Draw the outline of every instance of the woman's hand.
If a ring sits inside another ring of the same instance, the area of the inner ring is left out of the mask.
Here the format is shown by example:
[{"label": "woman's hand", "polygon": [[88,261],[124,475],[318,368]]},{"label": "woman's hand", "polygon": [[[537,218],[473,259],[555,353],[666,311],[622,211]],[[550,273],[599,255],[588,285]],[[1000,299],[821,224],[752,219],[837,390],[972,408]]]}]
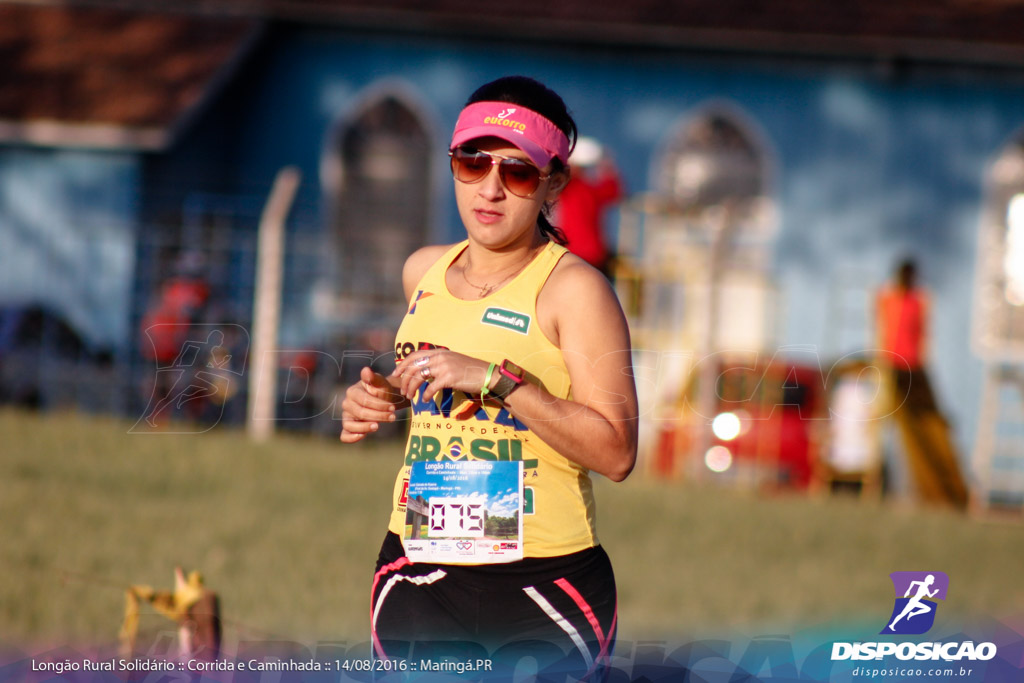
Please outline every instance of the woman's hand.
[{"label": "woman's hand", "polygon": [[424,400],[429,400],[440,390],[446,388],[456,389],[468,394],[480,394],[486,377],[489,364],[484,361],[451,351],[442,349],[430,349],[415,352],[406,357],[397,365],[392,377],[400,382],[399,391],[406,399],[414,400],[421,386],[427,384],[423,396]]},{"label": "woman's hand", "polygon": [[393,422],[396,418],[395,411],[406,403],[388,378],[365,366],[360,373],[360,381],[347,388],[342,404],[342,429],[340,440],[345,443],[354,443],[360,441],[367,435],[378,431],[380,422]]}]

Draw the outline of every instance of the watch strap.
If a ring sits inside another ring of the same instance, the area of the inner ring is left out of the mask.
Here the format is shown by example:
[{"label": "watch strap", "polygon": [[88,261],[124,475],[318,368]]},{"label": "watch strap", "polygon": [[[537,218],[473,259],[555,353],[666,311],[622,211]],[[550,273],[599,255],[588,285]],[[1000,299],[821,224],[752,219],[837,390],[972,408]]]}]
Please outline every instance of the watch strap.
[{"label": "watch strap", "polygon": [[525,377],[525,371],[517,365],[506,358],[499,366],[499,379],[495,386],[490,393],[503,401],[512,391],[522,383]]},{"label": "watch strap", "polygon": [[501,374],[499,377],[498,381],[490,392],[490,394],[502,400],[506,398],[515,388],[519,386],[520,382],[517,382],[507,375]]}]

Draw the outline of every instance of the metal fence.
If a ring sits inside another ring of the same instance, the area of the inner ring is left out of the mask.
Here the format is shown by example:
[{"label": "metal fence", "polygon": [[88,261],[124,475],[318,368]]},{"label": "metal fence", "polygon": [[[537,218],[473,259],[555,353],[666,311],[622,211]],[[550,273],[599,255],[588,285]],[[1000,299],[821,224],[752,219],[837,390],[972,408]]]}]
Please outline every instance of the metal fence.
[{"label": "metal fence", "polygon": [[[193,432],[244,423],[249,395],[250,353],[258,224],[263,199],[195,195],[187,203],[181,222],[143,225],[136,233],[134,269],[125,287],[130,293],[126,310],[117,311],[127,331],[111,344],[96,345],[68,314],[68,305],[58,299],[9,301],[0,308],[0,402],[47,410],[70,409],[121,416],[133,422],[134,428]],[[335,398],[340,388],[355,380],[362,365],[371,364],[386,370],[402,305],[401,292],[369,292],[356,280],[338,277],[339,272],[381,267],[373,258],[338,245],[316,214],[316,207],[295,207],[286,237],[279,343],[274,351],[278,370],[277,427],[336,435],[341,426]]]}]

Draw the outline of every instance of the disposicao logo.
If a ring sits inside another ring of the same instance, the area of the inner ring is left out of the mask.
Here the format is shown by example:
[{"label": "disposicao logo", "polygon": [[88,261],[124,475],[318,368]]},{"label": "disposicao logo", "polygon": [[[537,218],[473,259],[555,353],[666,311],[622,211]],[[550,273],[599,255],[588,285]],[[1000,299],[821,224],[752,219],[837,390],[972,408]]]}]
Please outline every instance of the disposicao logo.
[{"label": "disposicao logo", "polygon": [[485,310],[481,323],[502,327],[524,334],[528,334],[531,319],[528,315],[500,308],[491,307]]},{"label": "disposicao logo", "polygon": [[936,600],[945,600],[949,584],[949,578],[945,573],[937,571],[923,572],[900,571],[889,574],[896,593],[895,604],[887,625],[880,633],[885,634],[917,635],[925,633],[931,629],[934,623],[938,604]]},{"label": "disposicao logo", "polygon": [[[920,635],[929,631],[934,624],[938,604],[935,600],[945,600],[949,585],[949,578],[945,573],[937,571],[898,571],[890,574],[895,593],[894,608],[880,635]],[[994,658],[997,653],[997,646],[990,642],[975,643],[971,641],[948,641],[944,642],[833,642],[831,657],[832,661],[849,660],[879,660],[893,655],[900,660],[984,661]]]}]

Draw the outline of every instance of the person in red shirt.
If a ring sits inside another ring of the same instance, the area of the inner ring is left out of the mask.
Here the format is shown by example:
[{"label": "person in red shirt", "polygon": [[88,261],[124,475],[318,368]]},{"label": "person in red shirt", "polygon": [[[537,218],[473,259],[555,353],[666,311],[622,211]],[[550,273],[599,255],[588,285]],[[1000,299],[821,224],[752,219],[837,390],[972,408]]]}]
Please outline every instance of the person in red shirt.
[{"label": "person in red shirt", "polygon": [[147,401],[145,420],[151,427],[161,426],[169,420],[174,410],[172,396],[182,398],[177,407],[187,404],[189,415],[194,419],[202,412],[204,401],[200,400],[205,394],[183,396],[174,389],[180,382],[188,387],[197,362],[195,358],[186,359],[186,349],[200,347],[190,346],[190,337],[195,331],[194,326],[199,323],[209,303],[210,287],[204,275],[206,260],[200,252],[190,251],[181,255],[175,264],[173,273],[162,285],[157,298],[141,318],[139,332],[139,347],[142,357],[152,364],[152,374],[143,380],[142,392]]},{"label": "person in red shirt", "polygon": [[620,200],[623,195],[623,188],[617,169],[604,148],[592,138],[581,137],[570,159],[572,171],[571,179],[564,189],[556,206],[557,216],[555,222],[561,229],[568,241],[567,246],[569,250],[600,270],[609,278],[611,274],[610,253],[605,239],[603,219],[605,210]]}]

